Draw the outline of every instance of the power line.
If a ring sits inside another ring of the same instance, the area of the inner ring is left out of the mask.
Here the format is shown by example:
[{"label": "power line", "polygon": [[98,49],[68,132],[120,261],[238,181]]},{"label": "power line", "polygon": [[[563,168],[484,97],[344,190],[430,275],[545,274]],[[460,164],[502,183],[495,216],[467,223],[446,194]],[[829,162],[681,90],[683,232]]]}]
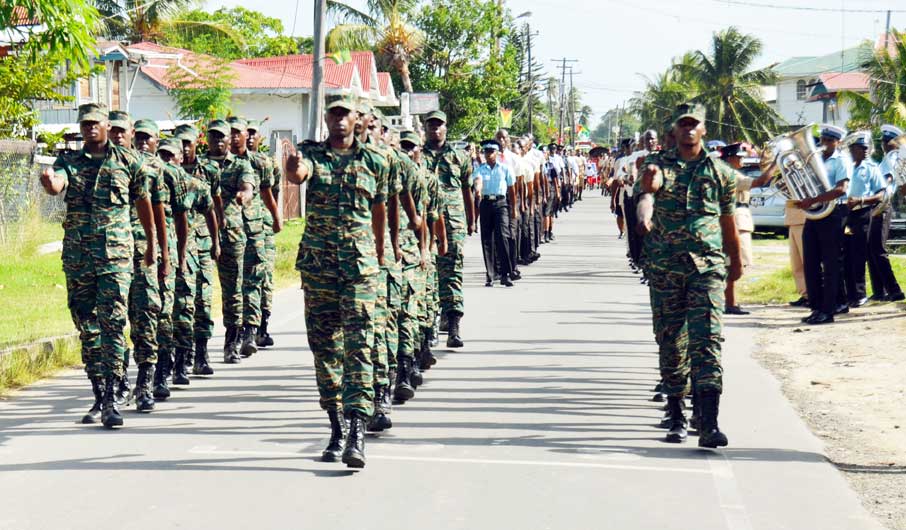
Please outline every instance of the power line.
[{"label": "power line", "polygon": [[716,3],[745,7],[790,10],[816,12],[845,13],[879,14],[888,13],[906,13],[906,9],[871,9],[819,7],[799,6],[779,4],[761,3],[738,0],[712,0]]}]

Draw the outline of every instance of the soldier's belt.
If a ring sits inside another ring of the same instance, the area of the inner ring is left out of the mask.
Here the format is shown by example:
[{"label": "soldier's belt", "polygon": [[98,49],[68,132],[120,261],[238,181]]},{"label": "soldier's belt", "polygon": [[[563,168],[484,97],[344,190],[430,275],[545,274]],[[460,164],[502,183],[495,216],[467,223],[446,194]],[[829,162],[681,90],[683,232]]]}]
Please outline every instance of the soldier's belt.
[{"label": "soldier's belt", "polygon": [[749,203],[737,202],[736,205],[737,208],[749,208],[750,206],[750,204]]},{"label": "soldier's belt", "polygon": [[485,200],[497,200],[504,199],[507,197],[504,195],[482,195],[482,199]]}]

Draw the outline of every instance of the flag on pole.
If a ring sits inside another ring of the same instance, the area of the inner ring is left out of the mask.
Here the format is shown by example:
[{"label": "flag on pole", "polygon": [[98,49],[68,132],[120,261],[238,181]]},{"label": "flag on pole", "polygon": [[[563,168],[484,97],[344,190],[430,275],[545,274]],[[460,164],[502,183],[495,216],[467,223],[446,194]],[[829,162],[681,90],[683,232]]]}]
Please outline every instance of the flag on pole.
[{"label": "flag on pole", "polygon": [[352,59],[350,50],[340,50],[335,52],[334,52],[327,55],[327,58],[332,59],[337,65],[341,65],[351,61]]},{"label": "flag on pole", "polygon": [[512,109],[500,108],[499,113],[500,126],[503,128],[510,128],[512,125],[512,117],[513,111]]},{"label": "flag on pole", "polygon": [[588,129],[582,124],[577,124],[576,129],[577,141],[585,142],[590,141],[590,133]]}]

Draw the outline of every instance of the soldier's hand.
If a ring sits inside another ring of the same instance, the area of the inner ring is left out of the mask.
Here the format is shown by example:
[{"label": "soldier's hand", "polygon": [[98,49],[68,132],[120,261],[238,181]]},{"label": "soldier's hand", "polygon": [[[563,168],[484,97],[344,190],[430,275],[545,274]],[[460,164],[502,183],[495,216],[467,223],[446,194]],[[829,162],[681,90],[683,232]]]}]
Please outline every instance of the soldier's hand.
[{"label": "soldier's hand", "polygon": [[178,268],[178,273],[183,276],[185,276],[188,272],[187,260],[184,258],[179,261]]},{"label": "soldier's hand", "polygon": [[211,253],[211,257],[213,261],[218,262],[220,258],[221,253],[220,244],[215,241],[210,251]]},{"label": "soldier's hand", "polygon": [[733,282],[738,281],[742,277],[743,273],[743,263],[739,260],[731,260],[730,266],[728,268],[728,276],[727,280]]},{"label": "soldier's hand", "polygon": [[164,256],[161,256],[161,261],[158,268],[158,278],[161,283],[171,274],[172,270],[171,262],[169,256],[168,255]]},{"label": "soldier's hand", "polygon": [[442,256],[446,256],[448,248],[446,239],[442,239],[444,240],[439,241],[437,245],[437,247],[438,255]]},{"label": "soldier's hand", "polygon": [[49,190],[51,188],[54,175],[54,173],[52,169],[48,167],[43,170],[40,177],[40,182],[42,186],[45,190]]},{"label": "soldier's hand", "polygon": [[423,220],[420,215],[416,215],[413,219],[409,221],[409,225],[408,223],[407,228],[416,232],[421,230]]},{"label": "soldier's hand", "polygon": [[640,219],[636,226],[636,231],[640,236],[644,236],[651,232],[652,225],[651,220],[645,219]]},{"label": "soldier's hand", "polygon": [[659,166],[652,164],[648,164],[645,168],[641,176],[641,186],[643,191],[647,193],[656,193],[660,188],[662,184],[662,177]]},{"label": "soldier's hand", "polygon": [[149,241],[146,248],[143,258],[143,267],[148,268],[153,267],[157,260],[157,246],[153,241]]},{"label": "soldier's hand", "polygon": [[279,217],[273,221],[273,230],[274,234],[278,234],[282,230],[284,222],[283,217]]},{"label": "soldier's hand", "polygon": [[402,261],[402,255],[400,247],[397,245],[393,245],[393,250],[395,262],[398,263]]},{"label": "soldier's hand", "polygon": [[243,206],[250,201],[252,197],[252,193],[248,191],[241,191],[236,194],[235,201],[238,205]]}]

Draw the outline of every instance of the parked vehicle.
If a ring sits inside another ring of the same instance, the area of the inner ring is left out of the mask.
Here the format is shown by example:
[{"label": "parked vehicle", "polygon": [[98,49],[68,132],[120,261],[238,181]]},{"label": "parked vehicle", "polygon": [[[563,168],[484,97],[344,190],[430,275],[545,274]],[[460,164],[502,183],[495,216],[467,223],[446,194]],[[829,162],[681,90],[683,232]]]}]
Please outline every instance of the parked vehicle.
[{"label": "parked vehicle", "polygon": [[[784,222],[784,211],[787,198],[774,186],[758,188],[753,188],[750,193],[750,207],[756,231],[767,231],[782,232],[786,230]],[[741,171],[744,175],[753,178],[758,178],[761,174],[757,158],[744,159]]]}]

